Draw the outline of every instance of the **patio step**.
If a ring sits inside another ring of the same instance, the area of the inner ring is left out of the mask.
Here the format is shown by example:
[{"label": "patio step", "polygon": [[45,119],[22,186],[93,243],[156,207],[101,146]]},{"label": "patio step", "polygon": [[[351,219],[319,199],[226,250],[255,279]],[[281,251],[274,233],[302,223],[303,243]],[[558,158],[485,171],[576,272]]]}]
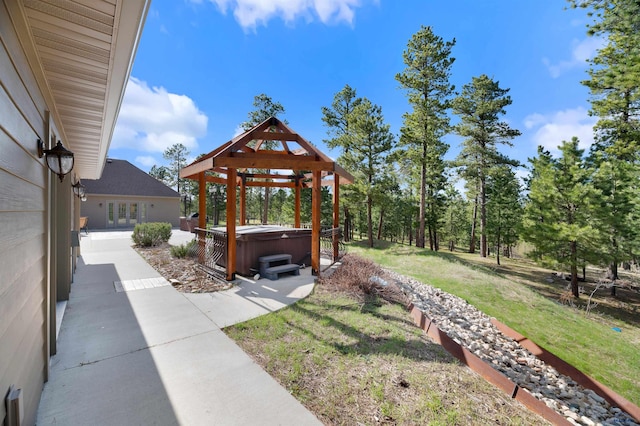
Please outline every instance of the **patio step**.
[{"label": "patio step", "polygon": [[267,268],[265,270],[264,276],[271,280],[278,280],[279,274],[284,273],[290,272],[294,275],[300,275],[299,268],[300,270],[300,265],[296,264],[288,264],[280,265]]}]

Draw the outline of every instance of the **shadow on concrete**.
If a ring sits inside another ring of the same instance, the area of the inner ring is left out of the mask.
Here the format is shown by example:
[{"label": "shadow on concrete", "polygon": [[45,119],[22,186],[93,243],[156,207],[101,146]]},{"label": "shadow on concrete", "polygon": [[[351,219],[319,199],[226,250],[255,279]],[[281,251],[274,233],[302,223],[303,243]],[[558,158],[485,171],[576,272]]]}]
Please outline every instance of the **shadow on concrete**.
[{"label": "shadow on concrete", "polygon": [[58,341],[58,353],[52,357],[50,379],[45,385],[38,412],[37,425],[55,424],[76,425],[98,424],[103,425],[148,424],[178,425],[178,421],[147,341],[126,293],[116,293],[113,286],[120,278],[113,264],[98,264],[88,265],[80,258]]}]

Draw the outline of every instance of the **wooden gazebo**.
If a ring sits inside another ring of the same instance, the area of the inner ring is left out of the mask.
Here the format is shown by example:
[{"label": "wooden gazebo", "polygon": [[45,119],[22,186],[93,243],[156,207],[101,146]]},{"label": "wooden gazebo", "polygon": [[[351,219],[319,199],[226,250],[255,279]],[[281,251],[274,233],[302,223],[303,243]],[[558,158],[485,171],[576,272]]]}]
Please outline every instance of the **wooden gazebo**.
[{"label": "wooden gazebo", "polygon": [[[236,221],[237,188],[239,188],[239,225],[245,225],[246,215],[246,200],[245,196],[247,187],[281,187],[292,188],[295,192],[295,228],[300,228],[300,193],[302,187],[312,187],[311,265],[313,274],[320,275],[321,186],[333,186],[333,228],[339,228],[339,185],[345,183],[353,183],[353,176],[277,118],[272,117],[239,135],[182,169],[179,177],[199,181],[199,228],[206,228],[206,181],[226,185],[227,202],[226,207],[226,233],[228,240],[226,244],[226,280],[234,280],[236,271]],[[271,171],[280,171],[281,175]],[[271,140],[275,143],[264,143]]]}]

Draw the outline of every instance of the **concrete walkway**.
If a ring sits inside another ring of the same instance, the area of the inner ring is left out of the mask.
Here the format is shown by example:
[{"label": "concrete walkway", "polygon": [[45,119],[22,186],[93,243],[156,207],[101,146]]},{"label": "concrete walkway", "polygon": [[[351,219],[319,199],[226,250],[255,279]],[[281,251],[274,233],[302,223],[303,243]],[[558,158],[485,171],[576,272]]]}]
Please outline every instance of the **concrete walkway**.
[{"label": "concrete walkway", "polygon": [[[44,388],[37,416],[37,425],[177,425],[316,425],[321,423],[222,332],[221,327],[273,311],[306,296],[314,288],[310,268],[302,270],[300,276],[275,281],[261,280],[257,281],[245,280],[230,290],[211,294],[181,294],[168,284],[131,248],[130,232],[94,233],[82,237],[80,259],[58,339],[58,352],[51,360],[51,375]],[[193,238],[193,234],[173,230],[172,245]],[[116,292],[116,282],[125,284]]]}]

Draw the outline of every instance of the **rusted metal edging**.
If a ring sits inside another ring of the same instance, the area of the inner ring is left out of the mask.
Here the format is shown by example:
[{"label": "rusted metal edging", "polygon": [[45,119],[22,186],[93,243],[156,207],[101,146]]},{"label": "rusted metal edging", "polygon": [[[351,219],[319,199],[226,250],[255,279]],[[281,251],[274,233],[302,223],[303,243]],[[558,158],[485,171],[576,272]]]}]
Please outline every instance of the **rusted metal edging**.
[{"label": "rusted metal edging", "polygon": [[556,425],[572,425],[564,416],[550,408],[542,401],[536,398],[525,389],[520,387],[503,374],[493,368],[486,362],[456,342],[444,332],[440,330],[434,322],[423,312],[412,304],[409,304],[408,309],[416,325],[425,331],[425,333],[437,343],[442,346],[451,354],[495,386],[502,390],[508,395],[521,403],[550,422]]},{"label": "rusted metal edging", "polygon": [[571,378],[585,388],[590,389],[613,405],[618,407],[627,413],[637,421],[640,422],[640,408],[603,384],[585,374],[576,368],[555,355],[546,350],[527,338],[494,318],[490,320],[503,334],[513,339],[534,355],[549,365],[553,367],[559,372]]}]

